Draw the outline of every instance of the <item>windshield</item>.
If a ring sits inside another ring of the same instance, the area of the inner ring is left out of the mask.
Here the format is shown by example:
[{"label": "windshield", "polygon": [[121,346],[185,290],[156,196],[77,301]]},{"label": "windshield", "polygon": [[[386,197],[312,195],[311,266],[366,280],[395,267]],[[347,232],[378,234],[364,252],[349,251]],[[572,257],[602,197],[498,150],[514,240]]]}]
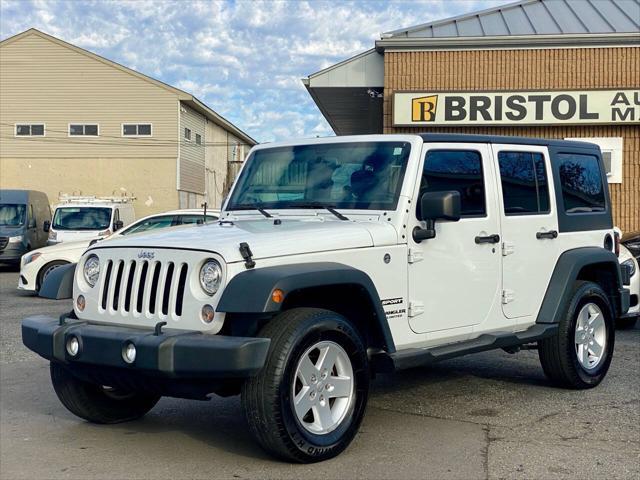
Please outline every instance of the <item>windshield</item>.
[{"label": "windshield", "polygon": [[406,142],[358,142],[280,147],[257,150],[248,159],[227,206],[227,210],[259,208],[319,208],[325,206],[343,209],[377,209],[392,210],[396,207],[410,150],[410,144]]},{"label": "windshield", "polygon": [[25,217],[26,209],[25,205],[21,204],[0,204],[0,226],[22,226],[25,222]]},{"label": "windshield", "polygon": [[104,230],[110,228],[112,208],[104,207],[61,207],[56,209],[52,223],[52,227],[57,230]]}]

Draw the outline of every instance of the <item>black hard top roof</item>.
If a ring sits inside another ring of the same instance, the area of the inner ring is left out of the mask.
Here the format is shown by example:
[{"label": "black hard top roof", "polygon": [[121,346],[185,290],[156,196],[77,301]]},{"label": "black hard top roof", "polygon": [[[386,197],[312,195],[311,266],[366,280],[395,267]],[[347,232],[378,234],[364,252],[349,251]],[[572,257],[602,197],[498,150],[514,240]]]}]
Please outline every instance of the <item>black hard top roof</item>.
[{"label": "black hard top roof", "polygon": [[452,143],[482,143],[505,144],[535,145],[540,146],[570,147],[587,148],[598,148],[595,144],[586,142],[528,137],[509,136],[487,135],[459,134],[447,133],[425,133],[419,134],[425,143],[433,142]]}]

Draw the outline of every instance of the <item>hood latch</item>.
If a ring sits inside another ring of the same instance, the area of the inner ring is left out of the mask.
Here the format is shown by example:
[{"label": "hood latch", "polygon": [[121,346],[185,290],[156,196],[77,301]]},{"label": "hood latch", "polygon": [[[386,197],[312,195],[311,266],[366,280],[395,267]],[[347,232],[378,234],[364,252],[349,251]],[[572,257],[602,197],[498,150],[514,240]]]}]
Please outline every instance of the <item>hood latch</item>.
[{"label": "hood latch", "polygon": [[245,267],[248,269],[254,268],[256,263],[252,259],[253,254],[247,242],[242,242],[239,246],[239,250],[242,257],[245,261]]}]

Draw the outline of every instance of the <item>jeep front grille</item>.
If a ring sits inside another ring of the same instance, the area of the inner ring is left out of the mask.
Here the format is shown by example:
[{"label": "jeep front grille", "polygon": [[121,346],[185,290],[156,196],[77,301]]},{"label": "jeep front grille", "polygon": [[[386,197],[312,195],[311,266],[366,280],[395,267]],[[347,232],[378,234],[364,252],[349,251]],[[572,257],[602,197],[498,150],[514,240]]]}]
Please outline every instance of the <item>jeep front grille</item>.
[{"label": "jeep front grille", "polygon": [[169,316],[180,317],[182,314],[188,267],[186,263],[165,262],[142,260],[107,260],[105,267],[104,280],[100,293],[99,303],[102,311],[118,312],[121,316],[135,315],[155,316],[161,318]]}]

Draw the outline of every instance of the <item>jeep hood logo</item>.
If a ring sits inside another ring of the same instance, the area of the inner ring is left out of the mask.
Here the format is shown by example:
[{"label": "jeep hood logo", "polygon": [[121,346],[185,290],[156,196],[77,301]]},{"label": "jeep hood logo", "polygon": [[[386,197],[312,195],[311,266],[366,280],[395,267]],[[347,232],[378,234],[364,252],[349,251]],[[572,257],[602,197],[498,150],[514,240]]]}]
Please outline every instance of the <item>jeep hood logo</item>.
[{"label": "jeep hood logo", "polygon": [[143,259],[152,259],[155,257],[155,253],[151,251],[142,251],[138,253],[138,258]]}]

